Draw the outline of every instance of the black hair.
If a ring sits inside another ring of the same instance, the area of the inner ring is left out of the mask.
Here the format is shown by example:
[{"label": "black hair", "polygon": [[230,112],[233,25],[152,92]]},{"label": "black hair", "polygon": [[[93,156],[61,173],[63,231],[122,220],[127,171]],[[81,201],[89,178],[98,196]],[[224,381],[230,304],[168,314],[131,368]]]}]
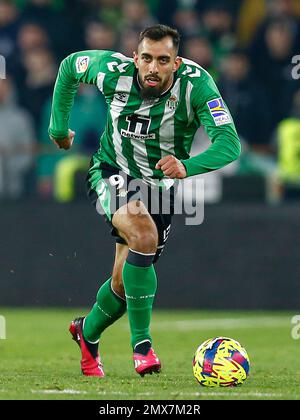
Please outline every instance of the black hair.
[{"label": "black hair", "polygon": [[175,29],[165,25],[161,24],[157,24],[157,25],[152,26],[145,29],[140,33],[139,40],[139,44],[143,41],[144,37],[155,41],[158,41],[166,37],[171,37],[176,51],[178,51],[179,47],[180,40],[180,36],[179,32]]}]

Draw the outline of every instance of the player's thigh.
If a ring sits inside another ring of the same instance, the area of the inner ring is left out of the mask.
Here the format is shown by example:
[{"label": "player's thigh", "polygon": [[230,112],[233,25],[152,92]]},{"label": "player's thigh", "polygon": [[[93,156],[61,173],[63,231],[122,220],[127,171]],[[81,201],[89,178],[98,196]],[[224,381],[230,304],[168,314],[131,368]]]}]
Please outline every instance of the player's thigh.
[{"label": "player's thigh", "polygon": [[158,244],[158,233],[156,225],[143,202],[139,200],[133,200],[118,209],[112,217],[112,223],[120,236],[125,240],[129,247],[138,251],[147,253],[148,252],[155,252]]},{"label": "player's thigh", "polygon": [[116,243],[126,244],[126,241],[118,234],[117,230],[112,223],[112,217],[116,211],[130,200],[131,196],[127,188],[128,182],[127,175],[118,169],[104,162],[97,162],[94,157],[92,160],[90,169],[88,173],[86,182],[87,186],[87,193],[91,202],[101,216],[103,216],[110,228],[112,236],[116,238]]}]

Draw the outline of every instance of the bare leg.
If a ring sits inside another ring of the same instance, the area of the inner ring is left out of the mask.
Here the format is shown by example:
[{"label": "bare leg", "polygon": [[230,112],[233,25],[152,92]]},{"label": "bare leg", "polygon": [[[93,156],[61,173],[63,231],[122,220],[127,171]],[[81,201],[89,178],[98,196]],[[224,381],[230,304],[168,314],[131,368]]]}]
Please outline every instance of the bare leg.
[{"label": "bare leg", "polygon": [[125,294],[123,282],[122,277],[122,271],[124,263],[128,255],[128,246],[129,245],[116,243],[116,251],[115,258],[112,275],[112,288],[114,292],[122,298],[125,299]]}]

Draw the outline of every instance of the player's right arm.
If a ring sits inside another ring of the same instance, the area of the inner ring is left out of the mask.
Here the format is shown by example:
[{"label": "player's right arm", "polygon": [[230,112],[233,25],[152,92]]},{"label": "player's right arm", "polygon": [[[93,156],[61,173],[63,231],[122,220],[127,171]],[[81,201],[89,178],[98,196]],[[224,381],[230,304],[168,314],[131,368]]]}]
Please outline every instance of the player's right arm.
[{"label": "player's right arm", "polygon": [[75,134],[76,133],[69,129],[69,121],[71,109],[73,105],[75,96],[80,83],[97,84],[97,78],[103,59],[108,55],[112,55],[111,51],[90,50],[74,53],[65,58],[61,63],[59,69],[54,89],[49,129],[49,137],[55,142],[59,148],[68,149],[71,147]]}]

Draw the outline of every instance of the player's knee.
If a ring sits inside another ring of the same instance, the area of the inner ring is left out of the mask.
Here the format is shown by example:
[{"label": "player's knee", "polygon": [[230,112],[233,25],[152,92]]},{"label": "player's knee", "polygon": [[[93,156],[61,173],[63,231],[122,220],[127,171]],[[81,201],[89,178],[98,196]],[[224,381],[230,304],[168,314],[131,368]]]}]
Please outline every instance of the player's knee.
[{"label": "player's knee", "polygon": [[158,234],[156,226],[143,203],[138,201],[131,201],[126,208],[128,210],[127,214],[123,214],[120,212],[116,212],[113,218],[113,225],[118,231],[121,237],[125,239],[128,247],[136,251],[146,253],[155,253],[158,245]]},{"label": "player's knee", "polygon": [[158,244],[158,236],[156,228],[149,228],[145,227],[133,231],[129,233],[128,238],[128,242],[129,248],[139,252],[148,253],[152,253],[156,251]]}]

